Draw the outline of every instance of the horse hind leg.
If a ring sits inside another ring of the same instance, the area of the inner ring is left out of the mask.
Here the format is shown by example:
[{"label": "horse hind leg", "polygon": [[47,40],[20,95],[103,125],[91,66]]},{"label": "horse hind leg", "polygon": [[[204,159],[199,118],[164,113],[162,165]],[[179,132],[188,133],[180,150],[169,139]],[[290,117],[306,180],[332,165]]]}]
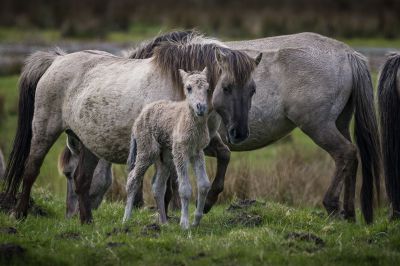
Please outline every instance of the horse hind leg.
[{"label": "horse hind leg", "polygon": [[[30,150],[24,170],[24,175],[22,189],[19,200],[12,214],[14,216],[19,219],[27,216],[27,211],[28,211],[30,195],[32,187],[38,176],[40,172],[40,168],[46,155],[52,146],[58,138],[62,131],[60,127],[56,126],[59,124],[54,121],[60,121],[58,117],[57,118],[46,120],[48,122],[46,124],[42,124],[39,122],[33,121],[33,127],[32,138],[30,146]],[[53,121],[55,123],[50,123]]]},{"label": "horse hind leg", "polygon": [[[354,181],[357,168],[357,148],[339,131],[334,122],[325,122],[327,123],[322,123],[316,126],[306,126],[302,128],[303,132],[310,136],[315,143],[328,152],[335,162],[335,172],[330,185],[323,199],[323,204],[329,215],[336,216],[340,214],[340,195],[345,179],[348,184],[346,196],[348,201],[351,197],[353,189],[353,181]],[[352,205],[350,200],[345,205],[347,214],[346,215],[349,219],[354,217],[354,200]]]},{"label": "horse hind leg", "polygon": [[[345,179],[344,184],[344,194],[343,203],[344,217],[345,219],[355,221],[355,200],[356,182],[356,178],[358,163],[357,157],[355,157],[353,168],[349,172]],[[351,143],[351,137],[349,128],[351,119],[353,114],[353,104],[351,98],[338,118],[336,122],[337,127],[341,134]]]}]

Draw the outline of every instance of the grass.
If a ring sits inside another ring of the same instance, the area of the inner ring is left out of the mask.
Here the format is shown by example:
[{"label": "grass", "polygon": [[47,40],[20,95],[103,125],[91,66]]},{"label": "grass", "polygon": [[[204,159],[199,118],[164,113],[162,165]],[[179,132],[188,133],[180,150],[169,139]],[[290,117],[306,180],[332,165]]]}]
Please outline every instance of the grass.
[{"label": "grass", "polygon": [[[4,214],[0,214],[0,243],[10,243],[20,245],[26,251],[8,261],[1,261],[7,265],[121,265],[129,264],[142,265],[310,265],[395,265],[400,259],[400,222],[388,222],[385,209],[380,209],[377,221],[371,226],[367,226],[358,218],[358,222],[354,223],[328,218],[320,208],[294,208],[277,203],[260,201],[249,207],[232,211],[227,210],[228,205],[218,205],[208,214],[204,216],[200,227],[182,231],[178,224],[179,213],[173,213],[173,221],[157,230],[153,224],[157,218],[154,212],[148,208],[137,211],[127,225],[122,225],[123,204],[119,202],[105,202],[94,214],[95,224],[81,226],[77,218],[66,220],[64,216],[64,204],[62,200],[43,190],[36,190],[35,200],[49,215],[44,217],[29,215],[25,221],[16,221]],[[5,227],[13,227],[18,231],[14,234],[4,233]]]},{"label": "grass", "polygon": [[[51,43],[65,41],[81,41],[96,40],[95,36],[89,36],[63,37],[60,30],[54,29],[21,28],[11,27],[0,27],[0,43],[19,43],[23,42],[32,43]],[[166,32],[177,29],[160,25],[152,24],[137,23],[130,25],[126,31],[111,31],[107,32],[103,35],[98,37],[97,40],[113,42],[120,42],[124,43],[135,42],[153,37],[161,32]],[[380,37],[362,38],[355,37],[353,38],[344,38],[338,37],[338,39],[354,47],[370,47],[393,48],[400,49],[400,38],[389,39]],[[236,40],[241,39],[226,35],[220,38],[224,40]],[[211,33],[211,30],[205,30],[206,33]],[[268,36],[256,36],[259,38]]]}]

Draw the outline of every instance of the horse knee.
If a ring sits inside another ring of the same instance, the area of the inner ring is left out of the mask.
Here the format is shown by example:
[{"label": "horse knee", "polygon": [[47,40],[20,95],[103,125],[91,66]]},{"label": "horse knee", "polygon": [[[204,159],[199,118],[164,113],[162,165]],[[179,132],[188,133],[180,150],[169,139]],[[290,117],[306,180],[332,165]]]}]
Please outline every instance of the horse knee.
[{"label": "horse knee", "polygon": [[224,163],[228,164],[230,160],[231,153],[229,149],[227,147],[226,149],[222,149],[218,151],[217,158],[218,161]]},{"label": "horse knee", "polygon": [[179,189],[179,194],[181,198],[185,199],[189,199],[191,197],[192,193],[191,187],[189,183],[182,183],[184,184],[180,184]]},{"label": "horse knee", "polygon": [[201,182],[198,185],[198,189],[200,194],[207,194],[209,190],[211,185],[209,181],[207,180],[205,180]]}]

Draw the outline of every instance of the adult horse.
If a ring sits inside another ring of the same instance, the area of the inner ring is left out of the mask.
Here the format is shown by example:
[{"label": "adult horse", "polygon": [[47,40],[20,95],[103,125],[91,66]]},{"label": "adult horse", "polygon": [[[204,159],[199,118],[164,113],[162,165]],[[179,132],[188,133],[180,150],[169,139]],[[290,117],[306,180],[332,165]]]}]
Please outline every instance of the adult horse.
[{"label": "adult horse", "polygon": [[[343,213],[345,219],[355,220],[355,208],[354,204],[356,176],[358,162],[356,146],[352,143],[349,129],[350,121],[354,112],[355,122],[355,136],[361,160],[363,181],[361,189],[361,206],[366,223],[373,221],[373,194],[374,181],[379,194],[380,160],[379,137],[373,97],[373,89],[370,75],[365,58],[344,43],[313,33],[301,33],[297,34],[252,40],[224,43],[230,48],[240,50],[252,55],[262,52],[264,57],[254,75],[257,89],[249,116],[250,136],[239,144],[230,143],[228,138],[227,144],[232,151],[248,151],[264,147],[285,136],[297,126],[318,145],[330,154],[334,160],[336,168],[330,185],[323,199],[323,204],[329,215],[337,215],[341,213],[339,198],[344,184],[345,188],[344,194]],[[217,157],[217,171],[205,207],[205,212],[209,211],[218,198],[219,193],[223,191],[224,179],[230,156],[229,148],[217,142],[211,141],[205,153]],[[131,52],[131,58],[152,56],[152,49],[158,45],[152,41]],[[225,136],[225,129],[221,131]]]},{"label": "adult horse", "polygon": [[[68,130],[74,133],[83,145],[80,150],[82,160],[74,176],[78,195],[81,222],[90,222],[92,217],[89,199],[89,190],[93,173],[100,157],[110,162],[125,163],[128,156],[130,129],[135,119],[145,104],[162,99],[178,100],[183,98],[181,81],[178,72],[179,68],[187,70],[202,70],[206,66],[209,70],[208,80],[212,91],[212,104],[215,111],[221,116],[224,123],[229,126],[228,134],[231,142],[238,143],[248,137],[248,114],[255,89],[252,74],[261,59],[261,55],[254,59],[242,52],[230,49],[213,40],[207,39],[193,33],[185,42],[165,42],[155,50],[154,56],[148,59],[135,60],[115,56],[104,52],[94,51],[86,51],[68,54],[60,52],[38,52],[29,57],[21,75],[18,125],[15,140],[6,171],[7,185],[6,191],[8,196],[14,197],[23,178],[22,193],[13,214],[18,218],[26,216],[31,188],[39,173],[40,167],[47,152],[63,131]],[[219,119],[214,119],[215,123],[210,136],[220,141],[217,131]]]},{"label": "adult horse", "polygon": [[391,216],[392,219],[400,219],[400,140],[399,142],[400,133],[400,53],[394,53],[389,56],[382,69],[379,80],[378,89],[378,98],[380,115],[381,129],[381,136],[383,159],[383,163],[386,182],[386,188],[387,194],[392,206],[391,207],[392,211]]}]

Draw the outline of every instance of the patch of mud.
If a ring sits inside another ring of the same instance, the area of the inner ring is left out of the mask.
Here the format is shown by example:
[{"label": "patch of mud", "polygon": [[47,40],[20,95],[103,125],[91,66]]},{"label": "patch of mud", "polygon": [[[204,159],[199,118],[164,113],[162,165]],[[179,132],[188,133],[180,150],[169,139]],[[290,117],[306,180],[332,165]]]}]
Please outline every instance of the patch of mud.
[{"label": "patch of mud", "polygon": [[13,257],[22,256],[22,255],[25,251],[25,249],[19,245],[10,243],[6,243],[4,244],[0,244],[0,259],[5,260],[7,261],[12,259]]},{"label": "patch of mud", "polygon": [[120,247],[126,245],[126,243],[122,242],[109,242],[105,245],[109,248],[111,248]]},{"label": "patch of mud", "polygon": [[259,226],[262,224],[263,220],[261,216],[257,214],[250,213],[244,212],[239,212],[234,216],[228,219],[228,224],[233,225],[239,225],[247,227],[252,227]]},{"label": "patch of mud", "polygon": [[[13,209],[17,202],[20,196],[20,193],[18,193],[17,197],[12,197],[8,196],[5,192],[1,192],[0,195],[0,211],[6,212],[7,213],[9,212]],[[48,212],[44,209],[36,204],[35,203],[32,197],[30,197],[28,205],[28,209],[29,213],[35,216],[48,216]]]},{"label": "patch of mud", "polygon": [[256,206],[262,204],[261,202],[251,199],[240,199],[236,201],[230,204],[230,205],[227,209],[227,211],[234,211],[239,210],[246,209],[252,206]]},{"label": "patch of mud", "polygon": [[[305,250],[310,253],[315,252],[321,249],[325,246],[325,244],[324,240],[317,236],[311,233],[293,232],[291,232],[287,234],[286,239],[289,240],[302,241],[310,243],[314,245],[314,246],[305,247]],[[293,243],[289,243],[290,248],[291,247],[295,245],[295,243],[291,242]]]},{"label": "patch of mud", "polygon": [[206,257],[206,253],[201,251],[202,252],[200,252],[194,256],[190,257],[190,259],[195,260],[196,260]]},{"label": "patch of mud", "polygon": [[76,232],[69,231],[65,232],[64,232],[58,235],[56,236],[61,239],[78,240],[81,238],[80,233]]},{"label": "patch of mud", "polygon": [[116,228],[116,227],[110,232],[109,232],[105,234],[109,237],[114,235],[123,234],[127,234],[131,232],[131,229],[130,231],[129,227],[126,226],[122,228]]},{"label": "patch of mud", "polygon": [[157,224],[155,223],[154,223],[144,226],[141,232],[142,235],[145,236],[155,237],[159,237],[161,231],[161,227]]},{"label": "patch of mud", "polygon": [[0,233],[7,234],[15,234],[17,233],[17,229],[13,227],[0,227]]}]

